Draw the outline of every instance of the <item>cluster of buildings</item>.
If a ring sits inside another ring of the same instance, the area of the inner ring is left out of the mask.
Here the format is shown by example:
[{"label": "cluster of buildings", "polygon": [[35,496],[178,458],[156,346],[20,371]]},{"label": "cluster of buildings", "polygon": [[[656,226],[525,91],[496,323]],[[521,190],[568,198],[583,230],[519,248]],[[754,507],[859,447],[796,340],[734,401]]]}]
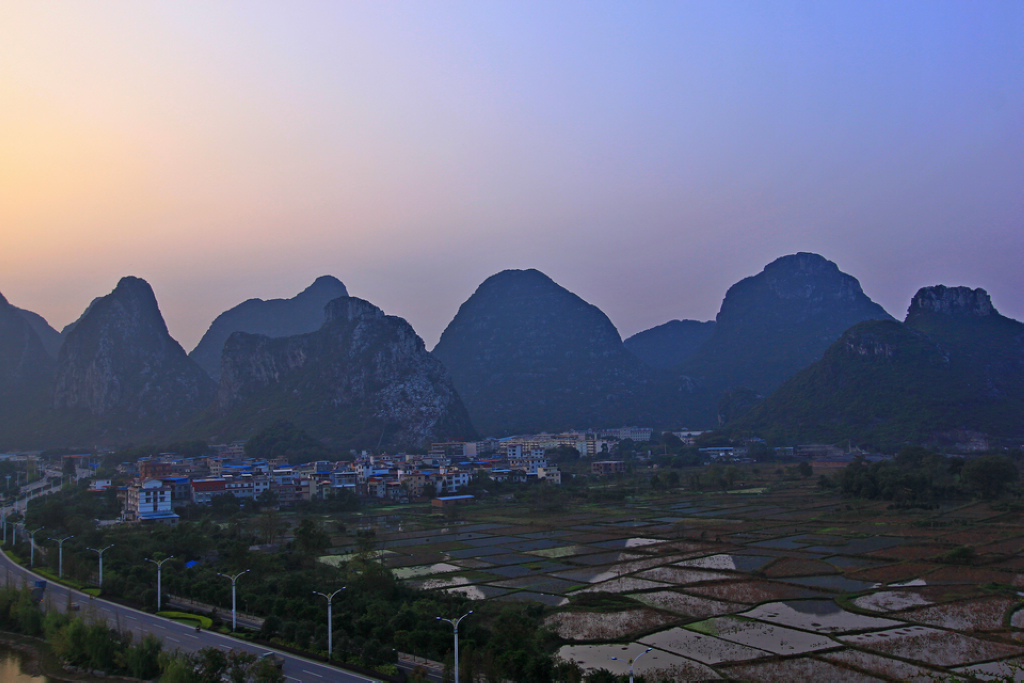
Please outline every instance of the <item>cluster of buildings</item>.
[{"label": "cluster of buildings", "polygon": [[189,504],[208,505],[218,496],[229,494],[242,501],[269,501],[286,508],[302,501],[326,500],[346,491],[367,498],[399,502],[457,494],[474,480],[517,483],[545,481],[555,485],[561,485],[561,471],[549,463],[541,442],[512,441],[492,444],[485,442],[435,444],[427,455],[361,455],[353,461],[314,461],[301,464],[289,464],[283,459],[262,460],[245,457],[243,443],[212,447],[216,454],[203,457],[183,457],[169,453],[120,464],[119,473],[130,476],[132,481],[120,492],[123,500],[123,520],[131,522],[174,522],[179,518],[174,509]]},{"label": "cluster of buildings", "polygon": [[562,474],[556,466],[549,465],[546,453],[549,449],[573,448],[582,456],[606,456],[616,443],[628,439],[638,442],[650,440],[653,430],[649,428],[627,427],[613,429],[542,434],[467,442],[434,443],[426,454],[372,455],[365,453],[351,461],[316,461],[291,465],[284,459],[260,460],[246,457],[243,442],[211,446],[211,455],[200,457],[182,457],[175,454],[163,454],[120,465],[118,470],[132,481],[120,491],[123,503],[122,519],[132,522],[174,522],[179,518],[174,509],[190,504],[206,505],[227,493],[242,501],[269,501],[286,508],[302,501],[326,500],[345,492],[372,499],[405,502],[416,499],[458,496],[472,481],[523,483],[542,480],[560,486]]},{"label": "cluster of buildings", "polygon": [[[616,444],[627,439],[634,442],[649,441],[654,429],[645,427],[623,427],[619,428],[583,431],[572,430],[559,433],[544,433],[470,442],[433,443],[429,455],[461,456],[466,458],[495,454],[507,457],[528,452],[561,448],[573,448],[582,456],[594,457],[613,451]],[[685,440],[701,433],[692,431],[673,432]]]}]

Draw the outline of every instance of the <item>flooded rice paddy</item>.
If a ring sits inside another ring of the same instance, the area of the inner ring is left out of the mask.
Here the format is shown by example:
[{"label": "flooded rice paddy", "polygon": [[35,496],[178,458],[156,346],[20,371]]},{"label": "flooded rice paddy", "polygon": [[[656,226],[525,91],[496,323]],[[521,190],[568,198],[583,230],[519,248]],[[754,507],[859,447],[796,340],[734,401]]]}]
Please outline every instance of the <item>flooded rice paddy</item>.
[{"label": "flooded rice paddy", "polygon": [[[628,674],[627,660],[653,647],[637,664],[637,672],[669,671],[675,680],[813,680],[846,681],[942,680],[953,675],[983,679],[1009,675],[1024,681],[1024,513],[977,503],[929,511],[892,511],[884,504],[838,501],[834,494],[797,487],[757,494],[679,495],[625,506],[566,511],[560,523],[510,507],[482,505],[464,510],[465,522],[396,523],[392,518],[379,539],[378,555],[400,578],[424,589],[457,593],[475,600],[536,601],[551,608],[546,623],[565,643],[558,655],[588,668]],[[944,563],[948,551],[967,544],[976,550],[971,567]],[[323,559],[335,563],[344,553]]]}]

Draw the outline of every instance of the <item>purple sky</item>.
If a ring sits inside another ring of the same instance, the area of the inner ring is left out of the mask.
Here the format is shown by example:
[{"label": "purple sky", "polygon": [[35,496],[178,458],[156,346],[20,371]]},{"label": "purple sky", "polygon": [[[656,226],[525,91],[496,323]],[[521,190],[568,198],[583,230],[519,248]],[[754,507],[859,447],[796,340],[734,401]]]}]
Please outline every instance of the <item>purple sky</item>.
[{"label": "purple sky", "polygon": [[1024,2],[1005,2],[481,2],[182,3],[124,2],[3,3],[0,10],[0,290],[13,304],[39,312],[59,329],[129,273],[152,283],[172,333],[190,350],[215,315],[249,297],[291,297],[323,273],[338,276],[351,293],[406,318],[432,346],[459,306],[487,276],[504,269],[535,267],[608,313],[624,337],[674,318],[712,319],[728,286],[783,254],[815,250],[858,278],[867,294],[900,318],[917,288],[937,283],[985,287],[1002,313],[1024,319]]}]

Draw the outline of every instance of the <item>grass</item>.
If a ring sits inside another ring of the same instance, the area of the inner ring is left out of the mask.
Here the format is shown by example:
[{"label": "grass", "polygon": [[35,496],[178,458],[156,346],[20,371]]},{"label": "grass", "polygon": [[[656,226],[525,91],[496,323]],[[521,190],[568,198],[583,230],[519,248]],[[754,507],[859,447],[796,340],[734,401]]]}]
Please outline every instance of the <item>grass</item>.
[{"label": "grass", "polygon": [[713,636],[717,636],[717,628],[713,621],[711,619],[690,623],[685,625],[685,628],[706,635]]},{"label": "grass", "polygon": [[162,611],[157,613],[157,616],[168,618],[188,625],[195,626],[197,625],[205,629],[210,629],[213,623],[212,619],[206,616],[183,612],[169,611]]},{"label": "grass", "polygon": [[84,583],[64,578],[59,578],[58,575],[45,568],[38,568],[38,567],[33,570],[42,577],[59,584],[66,586],[85,592],[87,587]]}]

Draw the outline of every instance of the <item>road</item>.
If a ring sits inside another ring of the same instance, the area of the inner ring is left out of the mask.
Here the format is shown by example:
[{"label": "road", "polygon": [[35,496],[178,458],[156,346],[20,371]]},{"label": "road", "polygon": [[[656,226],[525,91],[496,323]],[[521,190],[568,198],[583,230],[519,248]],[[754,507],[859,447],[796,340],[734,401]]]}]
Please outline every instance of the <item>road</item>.
[{"label": "road", "polygon": [[[198,632],[192,627],[101,599],[94,599],[86,594],[48,581],[43,600],[44,608],[64,610],[71,604],[77,604],[85,620],[104,620],[111,626],[121,630],[129,630],[138,637],[150,632],[162,640],[166,650],[196,651],[204,647],[216,647],[226,650],[244,650],[258,655],[272,651],[281,655],[285,661],[283,672],[287,680],[305,683],[369,683],[377,680],[333,667],[288,653],[257,645],[205,630]],[[14,562],[4,554],[0,552],[0,575],[6,584],[29,585],[39,577]]]},{"label": "road", "polygon": [[[63,611],[71,604],[78,604],[81,615],[88,620],[104,620],[115,629],[131,631],[137,638],[150,632],[162,640],[165,650],[180,650],[184,652],[193,652],[206,647],[216,647],[226,650],[243,650],[259,655],[273,651],[284,658],[283,672],[287,680],[305,683],[374,683],[378,680],[274,649],[263,647],[210,631],[197,631],[192,627],[138,610],[100,599],[95,599],[79,591],[48,581],[42,602],[45,608]],[[14,562],[0,551],[0,577],[6,585],[29,586],[40,577]],[[22,512],[27,501],[23,500],[13,505]],[[11,506],[5,510],[10,515]]]}]

